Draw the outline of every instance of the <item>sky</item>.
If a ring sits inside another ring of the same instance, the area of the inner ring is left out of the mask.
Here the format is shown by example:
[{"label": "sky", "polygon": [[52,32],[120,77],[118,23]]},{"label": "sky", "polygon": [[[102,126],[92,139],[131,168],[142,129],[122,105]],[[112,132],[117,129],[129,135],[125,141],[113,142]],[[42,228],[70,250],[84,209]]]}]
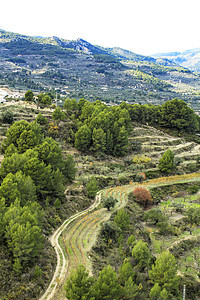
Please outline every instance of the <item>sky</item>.
[{"label": "sky", "polygon": [[7,0],[1,2],[0,29],[17,33],[34,36],[45,36],[43,37],[55,36],[69,40],[74,40],[81,38],[95,45],[99,45],[105,47],[120,47],[138,54],[149,55],[165,52],[182,51],[195,48],[200,48],[200,41],[199,37],[200,25],[200,0],[194,0],[187,1],[179,0],[110,0],[53,0]]}]

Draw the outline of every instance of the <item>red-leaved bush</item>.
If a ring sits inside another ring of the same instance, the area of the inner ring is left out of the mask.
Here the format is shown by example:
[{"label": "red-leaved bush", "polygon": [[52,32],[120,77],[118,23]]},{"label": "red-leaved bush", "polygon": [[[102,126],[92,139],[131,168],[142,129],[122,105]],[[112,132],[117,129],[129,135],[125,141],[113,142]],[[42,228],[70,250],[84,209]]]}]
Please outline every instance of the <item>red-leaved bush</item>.
[{"label": "red-leaved bush", "polygon": [[153,204],[153,200],[149,191],[146,189],[142,187],[137,187],[133,192],[134,197],[136,201],[144,207],[146,208],[147,207]]}]

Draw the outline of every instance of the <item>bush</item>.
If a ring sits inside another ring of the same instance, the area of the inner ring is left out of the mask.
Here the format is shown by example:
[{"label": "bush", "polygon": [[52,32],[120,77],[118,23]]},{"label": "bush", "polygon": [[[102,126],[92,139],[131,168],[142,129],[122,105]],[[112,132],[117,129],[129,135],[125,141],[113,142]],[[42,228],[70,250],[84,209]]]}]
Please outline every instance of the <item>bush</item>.
[{"label": "bush", "polygon": [[14,116],[12,112],[8,110],[7,110],[3,112],[2,115],[2,122],[8,124],[12,124],[14,120]]},{"label": "bush", "polygon": [[144,207],[146,208],[147,207],[153,204],[153,200],[149,191],[144,188],[140,187],[137,187],[133,192],[134,197],[136,201]]},{"label": "bush", "polygon": [[190,186],[187,190],[190,194],[194,194],[198,192],[199,188],[199,186],[197,185],[194,185]]},{"label": "bush", "polygon": [[146,164],[151,162],[151,158],[148,157],[144,155],[140,156],[134,156],[133,159],[133,163],[135,164],[139,164],[143,163]]}]

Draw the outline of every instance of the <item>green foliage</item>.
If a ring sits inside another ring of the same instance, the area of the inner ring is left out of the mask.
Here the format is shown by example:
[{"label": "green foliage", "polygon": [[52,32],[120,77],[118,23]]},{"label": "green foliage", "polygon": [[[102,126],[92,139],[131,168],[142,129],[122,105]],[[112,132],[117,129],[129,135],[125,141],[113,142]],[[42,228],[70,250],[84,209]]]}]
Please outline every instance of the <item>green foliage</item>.
[{"label": "green foliage", "polygon": [[93,286],[93,280],[89,275],[84,266],[80,265],[77,268],[76,272],[74,271],[73,271],[68,279],[67,279],[65,287],[66,295],[67,299],[72,300],[92,300],[91,295],[93,293],[93,289],[92,284]]},{"label": "green foliage", "polygon": [[47,124],[48,120],[47,122],[47,118],[44,117],[42,113],[39,113],[36,118],[36,122],[41,125],[43,125]]},{"label": "green foliage", "polygon": [[60,107],[56,107],[52,114],[53,121],[54,120],[55,120],[57,124],[58,125],[60,121],[63,121],[64,120],[66,116],[64,112],[62,111]]},{"label": "green foliage", "polygon": [[97,300],[114,300],[112,299],[120,300],[122,295],[122,289],[118,281],[116,272],[114,271],[110,265],[108,267],[99,272],[99,275],[93,287],[95,298]]},{"label": "green foliage", "polygon": [[83,126],[79,128],[75,135],[75,147],[79,150],[85,152],[87,152],[90,147],[91,143],[91,132],[87,125],[83,125]]},{"label": "green foliage", "polygon": [[55,171],[57,168],[61,168],[62,162],[63,164],[61,149],[58,143],[52,138],[46,137],[48,138],[45,138],[41,144],[40,144],[35,148],[38,153],[38,156],[41,162],[42,160],[46,165],[51,164],[52,167]]},{"label": "green foliage", "polygon": [[25,94],[25,101],[32,102],[34,99],[34,95],[32,91],[28,90]]},{"label": "green foliage", "polygon": [[[14,258],[16,263],[15,268],[20,267],[19,263],[25,265],[29,263],[38,256],[43,246],[43,239],[40,226],[40,212],[38,211],[39,207],[35,205],[29,206],[20,207],[20,203],[16,200],[10,207],[5,214],[3,219],[4,225],[6,229],[5,232],[5,236],[9,250],[10,250]],[[32,210],[35,209],[35,212]]]},{"label": "green foliage", "polygon": [[63,107],[66,111],[67,116],[71,116],[72,114],[76,113],[78,109],[78,105],[76,100],[75,99],[71,99],[67,98],[64,103],[64,106]]},{"label": "green foliage", "polygon": [[141,240],[139,240],[135,246],[133,248],[132,252],[132,256],[134,257],[136,265],[137,265],[139,269],[144,269],[144,268],[149,266],[150,262],[151,254],[147,243],[146,243]]},{"label": "green foliage", "polygon": [[163,289],[165,288],[168,292],[176,291],[178,287],[178,280],[179,280],[177,276],[177,266],[176,261],[173,255],[168,251],[161,253],[157,259],[156,260],[154,265],[152,265],[152,270],[149,271],[149,275],[152,283],[158,283],[161,287]]},{"label": "green foliage", "polygon": [[103,223],[100,234],[106,242],[107,244],[110,243],[110,245],[113,241],[116,242],[118,238],[120,233],[121,233],[121,229],[113,222],[108,222],[110,221]]},{"label": "green foliage", "polygon": [[13,269],[17,276],[19,276],[22,272],[22,266],[20,262],[19,258],[16,258],[13,265]]},{"label": "green foliage", "polygon": [[9,173],[3,180],[3,181],[0,187],[0,197],[4,197],[6,200],[7,205],[13,203],[17,197],[20,201],[22,206],[24,206],[28,201],[32,201],[32,202],[37,200],[36,191],[36,187],[33,181],[30,176],[27,176],[20,171],[19,171],[15,174]]},{"label": "green foliage", "polygon": [[160,171],[165,173],[169,173],[174,170],[176,166],[175,167],[174,158],[174,154],[169,148],[162,156],[159,161],[159,163],[158,167]]},{"label": "green foliage", "polygon": [[[75,146],[78,150],[83,151],[91,151],[98,154],[99,152],[113,155],[117,156],[121,156],[125,155],[127,151],[128,141],[128,136],[130,129],[130,116],[128,110],[120,107],[115,107],[109,108],[99,100],[93,103],[88,102],[83,99],[81,99],[78,104],[78,110],[80,113],[78,125],[78,130],[75,135]],[[65,106],[70,107],[70,101],[68,100]]]},{"label": "green foliage", "polygon": [[52,98],[51,96],[47,94],[42,93],[38,95],[37,96],[37,102],[41,107],[50,106],[52,103]]},{"label": "green foliage", "polygon": [[94,128],[92,136],[92,151],[99,153],[97,152],[105,152],[106,148],[106,134],[103,130],[102,128],[97,129],[95,128]]},{"label": "green foliage", "polygon": [[199,225],[200,223],[200,207],[189,207],[186,212],[187,219],[190,224],[194,224]]},{"label": "green foliage", "polygon": [[41,277],[42,273],[42,271],[39,267],[39,266],[36,265],[33,276],[35,277],[33,278],[36,278]]},{"label": "green foliage", "polygon": [[185,131],[191,133],[197,132],[199,129],[199,124],[197,116],[194,112],[183,100],[173,99],[174,100],[167,101],[162,105],[161,112],[161,117],[160,124],[163,126],[171,128]]},{"label": "green foliage", "polygon": [[147,211],[145,211],[144,216],[144,220],[154,225],[155,225],[159,222],[163,222],[167,220],[167,217],[163,215],[162,211],[160,209],[156,208],[153,208]]},{"label": "green foliage", "polygon": [[36,122],[30,123],[24,120],[20,120],[22,121],[16,122],[8,129],[6,136],[7,137],[4,144],[2,146],[3,151],[5,152],[5,151],[9,145],[13,144],[21,154],[27,150],[27,149],[32,148],[41,143],[42,137],[41,131],[40,127]]},{"label": "green foliage", "polygon": [[114,207],[116,202],[117,202],[117,199],[115,199],[111,196],[107,198],[103,201],[103,206],[105,209],[106,207],[109,212],[111,210],[109,209]]},{"label": "green foliage", "polygon": [[133,270],[133,266],[127,261],[125,259],[119,270],[119,280],[120,284],[125,285],[126,281],[128,281],[129,278],[135,275]]},{"label": "green foliage", "polygon": [[68,154],[64,160],[62,162],[61,170],[67,182],[72,182],[75,178],[76,173],[77,169],[76,170],[75,162],[72,155]]},{"label": "green foliage", "polygon": [[92,176],[86,185],[86,187],[87,193],[89,198],[93,198],[95,197],[98,190],[98,185],[95,177],[93,176]]},{"label": "green foliage", "polygon": [[3,123],[12,124],[14,120],[14,116],[12,112],[9,110],[4,110],[6,111],[2,112],[2,121]]},{"label": "green foliage", "polygon": [[128,214],[124,209],[120,209],[115,216],[114,221],[118,226],[119,227],[123,230],[128,228],[130,223],[130,219]]},{"label": "green foliage", "polygon": [[60,209],[61,207],[61,203],[60,199],[57,198],[54,203],[54,207],[57,209]]},{"label": "green foliage", "polygon": [[161,288],[159,285],[159,283],[155,283],[150,292],[150,299],[153,300],[158,300],[160,298]]},{"label": "green foliage", "polygon": [[133,280],[131,276],[130,276],[126,282],[125,283],[124,287],[123,292],[125,296],[125,299],[130,300],[137,300],[137,296],[139,292],[142,288],[142,284],[140,282],[139,286],[136,285]]}]

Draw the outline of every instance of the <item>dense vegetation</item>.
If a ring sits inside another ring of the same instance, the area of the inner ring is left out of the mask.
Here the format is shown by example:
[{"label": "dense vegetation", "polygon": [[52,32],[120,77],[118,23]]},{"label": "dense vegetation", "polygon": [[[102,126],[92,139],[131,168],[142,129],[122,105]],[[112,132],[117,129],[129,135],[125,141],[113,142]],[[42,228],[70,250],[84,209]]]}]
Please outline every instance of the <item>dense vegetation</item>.
[{"label": "dense vegetation", "polygon": [[[2,150],[4,154],[4,159],[1,164],[0,173],[1,180],[0,193],[1,204],[0,207],[0,234],[1,238],[0,249],[8,253],[7,259],[9,262],[8,270],[11,280],[15,278],[21,279],[22,274],[33,271],[38,280],[44,272],[47,265],[41,270],[41,259],[46,250],[44,247],[50,248],[44,235],[48,233],[50,225],[43,225],[47,221],[48,211],[58,208],[65,199],[64,191],[65,185],[71,182],[75,177],[76,170],[74,161],[71,155],[63,156],[59,144],[50,137],[44,135],[42,128],[36,121],[31,123],[22,120],[12,124],[7,132],[5,141],[2,145]],[[13,299],[17,299],[17,293],[20,299],[24,299],[27,297],[35,298],[34,294],[39,292],[38,286],[34,292],[34,284],[31,288],[27,286],[24,291],[20,286]],[[7,291],[7,285],[2,290],[0,297],[10,297],[14,290]],[[4,261],[1,256],[1,269],[4,265]],[[5,271],[4,276],[9,276]],[[47,255],[52,256],[51,251]]]},{"label": "dense vegetation", "polygon": [[[47,236],[67,216],[63,212],[62,206],[67,210],[71,205],[78,210],[82,189],[85,195],[83,208],[95,197],[98,188],[116,184],[130,183],[130,177],[119,179],[119,174],[126,169],[131,170],[131,179],[139,184],[145,182],[146,177],[152,175],[153,171],[144,172],[145,167],[154,166],[149,157],[141,154],[141,143],[135,143],[130,138],[136,124],[149,124],[180,135],[186,135],[193,139],[198,140],[199,125],[200,119],[184,101],[175,99],[158,106],[122,103],[118,106],[107,106],[99,100],[91,103],[83,98],[78,102],[74,99],[66,98],[63,108],[57,106],[44,117],[44,110],[38,110],[37,116],[29,122],[25,120],[13,121],[15,116],[9,110],[2,112],[2,123],[10,124],[1,145],[4,158],[1,164],[0,173],[1,184],[0,191],[0,256],[0,261],[2,269],[9,262],[0,280],[7,278],[0,296],[4,298],[19,299],[36,298],[49,280],[46,274],[55,267],[41,257],[46,253],[47,257],[53,257],[53,252],[48,245]],[[97,242],[90,253],[94,263],[94,278],[90,277],[84,267],[80,266],[67,281],[66,292],[68,299],[119,299],[179,299],[181,278],[177,275],[176,252],[162,251],[157,255],[150,249],[151,243],[150,234],[143,225],[143,221],[153,225],[160,236],[170,235],[177,236],[188,226],[191,231],[191,224],[200,224],[199,218],[194,209],[186,210],[185,215],[187,221],[183,227],[171,225],[164,214],[158,208],[152,208],[152,204],[159,203],[165,192],[136,187],[130,194],[127,207],[114,213],[108,222],[103,223]],[[169,149],[163,152],[154,177],[176,173],[178,164],[173,151]],[[42,108],[50,106],[53,98],[51,94],[41,93],[35,98],[33,92],[28,91],[25,96],[26,104],[34,101]],[[117,202],[115,198],[111,195],[103,198],[102,206],[110,213]],[[78,171],[76,175],[75,159],[69,154],[72,145],[77,161]],[[92,164],[95,159],[106,164],[98,169]],[[113,169],[117,174],[117,179],[100,175],[108,174]],[[90,169],[86,169],[83,163],[80,170],[80,164],[84,159],[89,162]],[[198,187],[190,186],[188,190],[197,191]],[[8,291],[9,281],[15,284]],[[199,169],[199,159],[197,158],[195,168]],[[69,185],[76,179],[76,180],[70,190]],[[118,163],[123,158],[124,166]],[[177,205],[176,209],[183,209]],[[17,281],[17,288],[14,286]]]},{"label": "dense vegetation", "polygon": [[104,153],[116,156],[122,156],[127,153],[128,139],[130,132],[131,121],[160,126],[166,128],[182,133],[194,134],[199,131],[200,117],[196,115],[192,109],[188,107],[184,101],[176,99],[166,102],[160,106],[134,104],[134,105],[123,103],[117,106],[108,107],[100,101],[98,101],[91,103],[82,98],[77,105],[75,99],[67,99],[64,104],[64,108],[66,111],[67,117],[72,120],[73,126],[69,132],[69,139],[78,150],[85,152],[89,151],[98,155],[102,155]]}]

